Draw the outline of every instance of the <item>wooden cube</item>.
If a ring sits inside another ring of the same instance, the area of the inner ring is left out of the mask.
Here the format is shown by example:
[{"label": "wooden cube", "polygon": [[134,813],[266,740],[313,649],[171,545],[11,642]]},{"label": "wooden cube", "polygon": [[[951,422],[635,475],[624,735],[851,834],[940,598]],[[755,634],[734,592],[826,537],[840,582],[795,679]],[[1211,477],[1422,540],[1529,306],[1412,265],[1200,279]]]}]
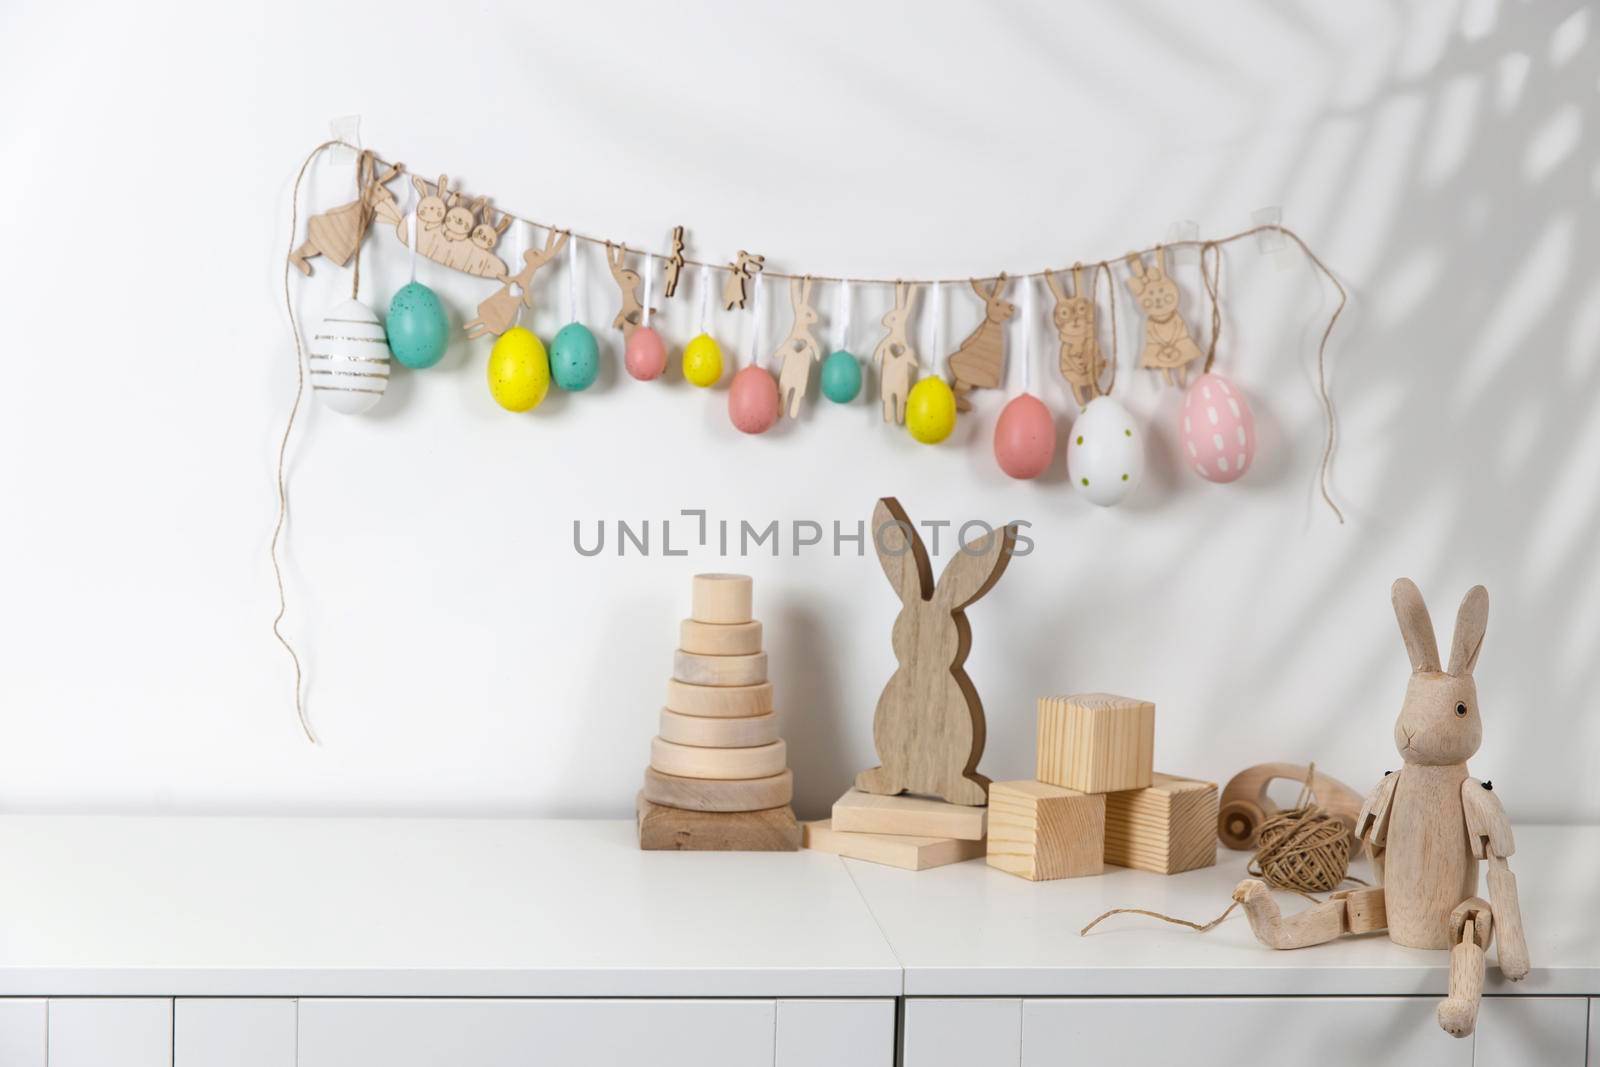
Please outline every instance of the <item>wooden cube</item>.
[{"label": "wooden cube", "polygon": [[1148,787],[1152,781],[1155,706],[1151,703],[1102,693],[1038,699],[1037,761],[1036,778],[1040,781],[1088,793],[1102,793]]},{"label": "wooden cube", "polygon": [[1106,797],[1030,780],[990,783],[987,862],[992,867],[1033,881],[1102,874]]},{"label": "wooden cube", "polygon": [[1216,784],[1155,773],[1150,787],[1106,794],[1104,860],[1108,864],[1170,874],[1215,865],[1217,841],[1218,791]]}]

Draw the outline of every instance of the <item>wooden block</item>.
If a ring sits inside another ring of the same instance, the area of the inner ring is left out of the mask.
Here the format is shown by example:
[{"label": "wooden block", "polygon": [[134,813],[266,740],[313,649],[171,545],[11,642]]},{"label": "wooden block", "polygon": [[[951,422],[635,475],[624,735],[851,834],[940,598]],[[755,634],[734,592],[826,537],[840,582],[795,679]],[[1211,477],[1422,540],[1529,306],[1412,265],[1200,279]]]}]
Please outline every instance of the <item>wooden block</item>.
[{"label": "wooden block", "polygon": [[640,849],[647,850],[752,851],[794,851],[799,848],[801,836],[800,827],[791,808],[787,806],[744,812],[713,812],[679,809],[651,803],[641,792],[636,801],[636,814]]},{"label": "wooden block", "polygon": [[682,714],[708,717],[748,717],[766,714],[773,711],[772,684],[765,682],[749,686],[721,687],[694,685],[673,679],[668,681],[666,707]]},{"label": "wooden block", "polygon": [[745,575],[711,573],[695,575],[693,579],[692,606],[691,616],[694,621],[715,624],[737,624],[752,621],[752,579]]},{"label": "wooden block", "polygon": [[1101,693],[1038,699],[1037,763],[1036,778],[1040,781],[1094,794],[1151,786],[1155,709],[1153,703]]},{"label": "wooden block", "polygon": [[850,832],[834,829],[829,819],[804,824],[803,844],[805,848],[909,870],[921,870],[977,858],[983,854],[984,849],[981,841],[937,837]]},{"label": "wooden block", "polygon": [[716,780],[694,779],[665,774],[647,766],[644,776],[643,797],[659,805],[689,810],[728,812],[762,810],[787,805],[792,801],[793,785],[793,772],[787,769],[776,775],[762,778],[742,780]]},{"label": "wooden block", "polygon": [[1034,881],[1102,874],[1106,799],[1104,795],[1087,793],[1030,780],[991,783],[989,797],[989,821],[986,859],[991,867]]},{"label": "wooden block", "polygon": [[659,735],[662,739],[676,744],[712,748],[745,748],[767,744],[779,739],[776,714],[770,712],[766,715],[744,718],[686,716],[663,707],[660,716]]},{"label": "wooden block", "polygon": [[765,652],[742,655],[703,655],[676,650],[674,664],[674,678],[679,681],[703,686],[726,687],[746,686],[763,683],[767,680],[767,656]]},{"label": "wooden block", "polygon": [[833,805],[831,825],[835,832],[882,834],[981,841],[985,834],[987,810],[934,799],[907,795],[885,796],[850,789]]},{"label": "wooden block", "polygon": [[729,656],[746,655],[762,651],[762,624],[758,621],[728,624],[703,623],[693,619],[686,619],[681,622],[679,648],[685,652],[715,656]]},{"label": "wooden block", "polygon": [[1149,788],[1106,793],[1105,834],[1105,863],[1169,874],[1215,865],[1218,792],[1216,784],[1156,773]]},{"label": "wooden block", "polygon": [[659,737],[652,738],[651,766],[664,773],[682,777],[723,780],[761,778],[778,774],[786,768],[786,745],[781,739],[764,745],[744,748],[705,748],[672,743]]}]

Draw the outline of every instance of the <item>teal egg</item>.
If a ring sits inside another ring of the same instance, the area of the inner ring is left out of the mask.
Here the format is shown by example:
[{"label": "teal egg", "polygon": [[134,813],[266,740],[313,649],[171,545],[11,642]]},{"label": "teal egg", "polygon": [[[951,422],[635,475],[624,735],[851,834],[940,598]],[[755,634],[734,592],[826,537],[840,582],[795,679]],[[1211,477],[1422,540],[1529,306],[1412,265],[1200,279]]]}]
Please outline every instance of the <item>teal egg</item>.
[{"label": "teal egg", "polygon": [[563,327],[555,336],[550,352],[550,363],[554,382],[559,388],[569,391],[581,391],[593,384],[598,374],[599,362],[597,341],[591,331],[581,323],[573,322]]},{"label": "teal egg", "polygon": [[858,395],[862,382],[862,374],[859,362],[851,353],[843,350],[835,350],[823,361],[820,374],[822,392],[830,400],[836,403],[848,403]]},{"label": "teal egg", "polygon": [[411,282],[396,292],[389,307],[385,325],[393,357],[408,368],[423,369],[435,365],[443,357],[449,342],[449,331],[446,313],[438,297],[431,289],[417,282]]}]

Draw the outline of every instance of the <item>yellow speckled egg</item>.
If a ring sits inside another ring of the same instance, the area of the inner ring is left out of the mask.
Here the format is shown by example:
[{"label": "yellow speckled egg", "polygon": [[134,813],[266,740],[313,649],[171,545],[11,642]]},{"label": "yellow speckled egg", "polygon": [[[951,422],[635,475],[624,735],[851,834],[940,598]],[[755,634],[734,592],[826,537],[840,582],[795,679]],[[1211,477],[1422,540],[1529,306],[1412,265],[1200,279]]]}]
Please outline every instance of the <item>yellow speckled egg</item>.
[{"label": "yellow speckled egg", "polygon": [[703,332],[692,339],[683,350],[682,364],[685,378],[698,387],[709,387],[717,383],[722,375],[723,359],[720,347],[714,338]]},{"label": "yellow speckled egg", "polygon": [[955,427],[957,412],[954,394],[950,387],[941,377],[931,376],[920,379],[913,387],[907,397],[905,419],[907,429],[916,441],[927,444],[936,444],[947,438]]},{"label": "yellow speckled egg", "polygon": [[544,345],[536,335],[526,328],[514,326],[500,336],[491,349],[487,371],[490,390],[495,400],[505,409],[516,412],[528,411],[537,406],[545,397],[551,381],[548,356]]}]

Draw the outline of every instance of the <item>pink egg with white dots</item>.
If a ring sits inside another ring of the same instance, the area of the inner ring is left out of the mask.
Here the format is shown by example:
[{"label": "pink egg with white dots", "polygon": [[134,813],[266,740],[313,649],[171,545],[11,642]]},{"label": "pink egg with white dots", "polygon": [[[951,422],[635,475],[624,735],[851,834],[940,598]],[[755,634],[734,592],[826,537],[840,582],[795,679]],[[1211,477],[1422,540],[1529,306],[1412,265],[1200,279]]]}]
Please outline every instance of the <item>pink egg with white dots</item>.
[{"label": "pink egg with white dots", "polygon": [[1180,415],[1180,444],[1185,462],[1201,477],[1216,483],[1227,483],[1236,480],[1248,470],[1254,458],[1256,445],[1254,419],[1243,393],[1228,380],[1213,372],[1201,376],[1187,389]]}]

